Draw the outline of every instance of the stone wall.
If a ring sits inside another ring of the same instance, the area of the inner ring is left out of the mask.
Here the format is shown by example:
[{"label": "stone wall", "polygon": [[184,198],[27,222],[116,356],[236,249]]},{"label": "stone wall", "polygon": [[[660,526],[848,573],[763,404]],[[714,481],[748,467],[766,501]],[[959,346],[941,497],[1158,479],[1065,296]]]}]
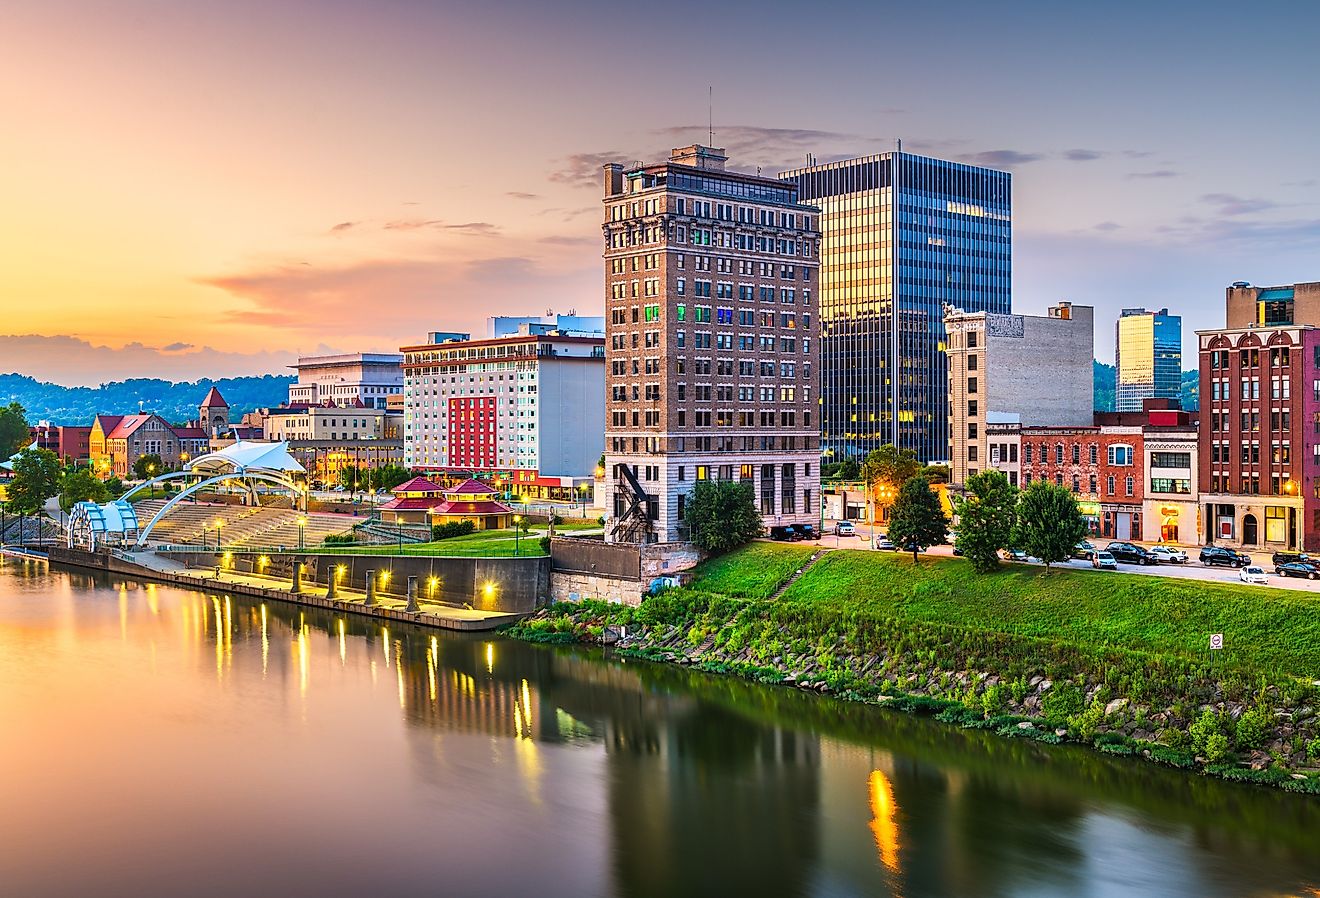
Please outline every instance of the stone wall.
[{"label": "stone wall", "polygon": [[635,606],[640,604],[645,583],[639,580],[578,572],[556,571],[550,575],[550,597],[553,602],[574,602],[584,599],[592,599]]},{"label": "stone wall", "polygon": [[648,545],[641,547],[641,571],[642,579],[647,582],[657,577],[676,575],[680,572],[688,570],[694,567],[706,558],[706,554],[693,543],[669,543]]}]

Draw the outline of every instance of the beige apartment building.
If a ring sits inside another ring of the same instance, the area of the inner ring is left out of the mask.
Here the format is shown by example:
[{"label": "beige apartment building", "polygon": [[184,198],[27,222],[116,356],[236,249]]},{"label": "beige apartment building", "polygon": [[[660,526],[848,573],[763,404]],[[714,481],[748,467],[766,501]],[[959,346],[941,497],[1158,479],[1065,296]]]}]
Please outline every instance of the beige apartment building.
[{"label": "beige apartment building", "polygon": [[723,150],[697,145],[675,149],[667,161],[650,165],[604,166],[604,243],[606,305],[606,539],[619,542],[670,542],[691,538],[684,521],[685,503],[694,483],[706,478],[750,483],[767,528],[816,524],[820,517],[816,290],[819,264],[818,210],[799,202],[797,184],[728,170]]},{"label": "beige apartment building", "polygon": [[1013,452],[1010,441],[990,438],[990,428],[999,425],[1036,426],[1091,426],[1093,417],[1094,308],[1062,302],[1050,308],[1046,316],[1012,315],[945,309],[949,382],[951,484],[959,487],[969,477],[991,466],[1007,471],[1015,460],[1002,457]]}]

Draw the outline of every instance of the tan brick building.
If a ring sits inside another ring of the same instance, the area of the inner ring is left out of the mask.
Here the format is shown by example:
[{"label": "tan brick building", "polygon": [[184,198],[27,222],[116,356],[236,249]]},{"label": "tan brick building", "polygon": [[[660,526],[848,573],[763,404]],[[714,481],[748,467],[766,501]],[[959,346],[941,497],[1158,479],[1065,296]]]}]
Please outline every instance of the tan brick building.
[{"label": "tan brick building", "polygon": [[670,542],[690,537],[683,520],[685,500],[696,480],[723,479],[751,482],[766,527],[817,523],[820,518],[816,288],[819,268],[818,210],[798,202],[796,184],[726,170],[723,150],[694,145],[674,150],[666,162],[629,168],[613,163],[604,169],[604,221],[607,357],[606,434],[607,540],[629,542]]}]

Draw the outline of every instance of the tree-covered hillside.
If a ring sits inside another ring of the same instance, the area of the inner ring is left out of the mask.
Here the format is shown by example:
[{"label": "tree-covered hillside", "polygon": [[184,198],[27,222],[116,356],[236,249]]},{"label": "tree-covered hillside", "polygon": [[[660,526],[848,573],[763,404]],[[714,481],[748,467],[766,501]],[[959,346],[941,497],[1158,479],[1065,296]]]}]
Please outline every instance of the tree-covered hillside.
[{"label": "tree-covered hillside", "polygon": [[90,425],[95,414],[131,414],[141,409],[158,413],[168,420],[177,423],[195,418],[198,406],[212,386],[216,386],[230,406],[233,420],[254,408],[277,405],[287,399],[291,376],[273,376],[224,378],[217,380],[203,379],[190,383],[175,383],[160,379],[137,379],[103,384],[98,387],[69,387],[42,382],[20,374],[0,374],[0,406],[15,400],[24,406],[29,422],[44,420],[63,425]]}]

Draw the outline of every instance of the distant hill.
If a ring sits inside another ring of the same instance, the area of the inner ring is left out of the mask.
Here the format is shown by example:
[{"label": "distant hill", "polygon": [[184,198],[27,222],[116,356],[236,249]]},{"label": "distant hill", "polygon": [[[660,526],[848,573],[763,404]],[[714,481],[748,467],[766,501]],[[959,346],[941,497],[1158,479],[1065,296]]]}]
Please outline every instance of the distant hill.
[{"label": "distant hill", "polygon": [[[1093,360],[1094,384],[1094,406],[1096,411],[1113,411],[1115,406],[1116,367]],[[1198,380],[1198,372],[1194,370],[1182,371],[1181,384],[1181,397],[1183,409],[1191,411],[1199,409]]]},{"label": "distant hill", "polygon": [[44,420],[63,425],[90,425],[95,414],[134,414],[140,409],[155,412],[173,423],[189,420],[196,417],[198,406],[212,386],[217,387],[231,408],[231,416],[235,419],[254,408],[277,405],[287,400],[288,386],[295,379],[291,376],[240,377],[177,383],[159,379],[142,378],[103,384],[98,387],[69,387],[43,382],[18,374],[0,374],[0,405],[18,401],[25,409],[30,423]]}]

